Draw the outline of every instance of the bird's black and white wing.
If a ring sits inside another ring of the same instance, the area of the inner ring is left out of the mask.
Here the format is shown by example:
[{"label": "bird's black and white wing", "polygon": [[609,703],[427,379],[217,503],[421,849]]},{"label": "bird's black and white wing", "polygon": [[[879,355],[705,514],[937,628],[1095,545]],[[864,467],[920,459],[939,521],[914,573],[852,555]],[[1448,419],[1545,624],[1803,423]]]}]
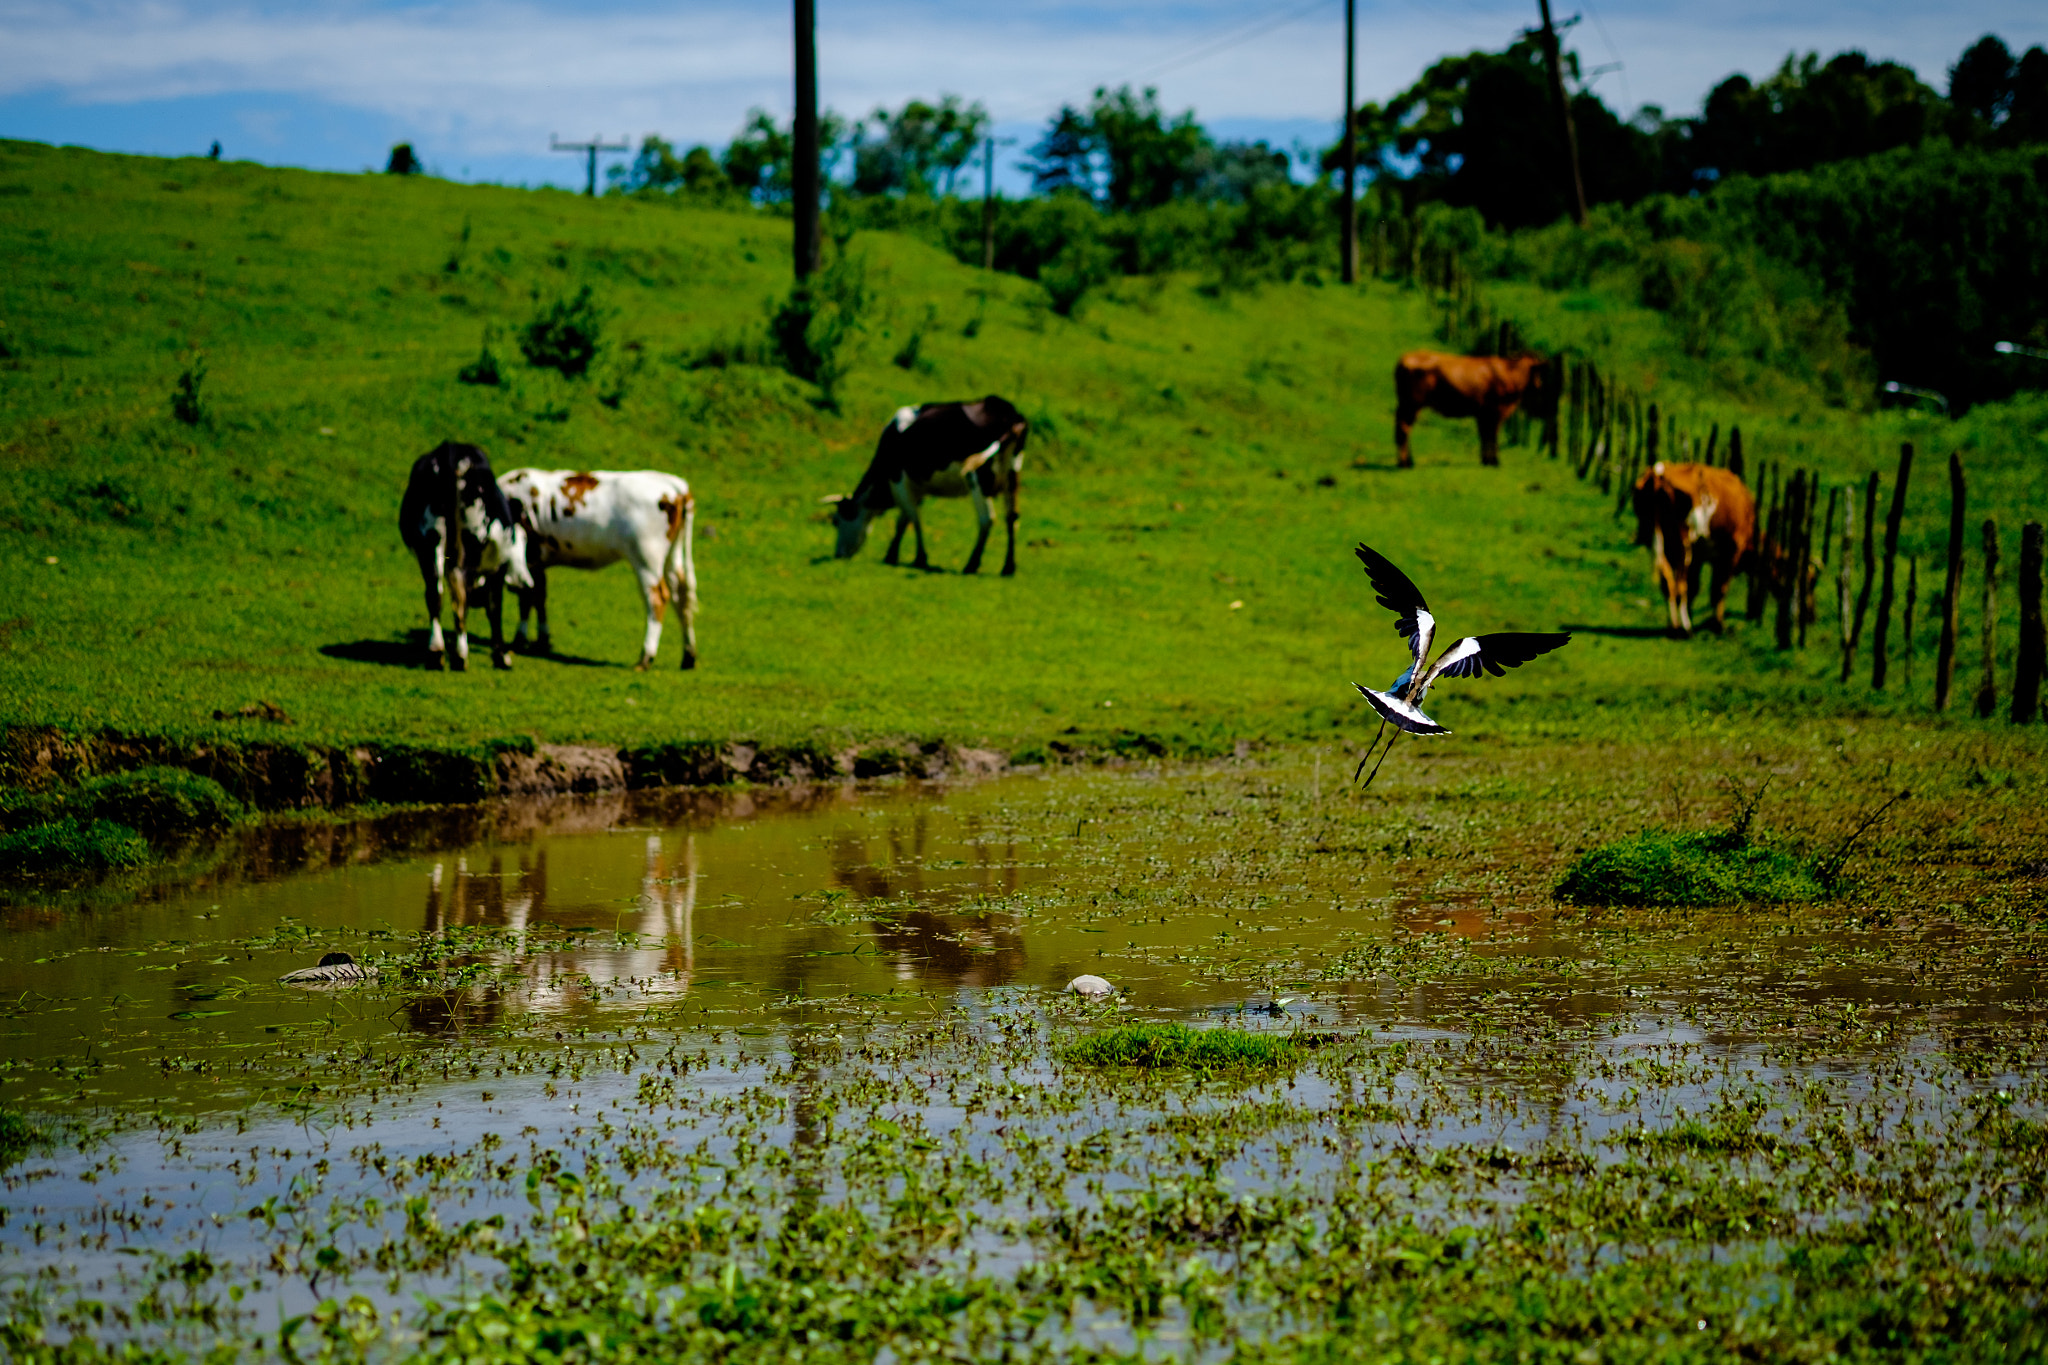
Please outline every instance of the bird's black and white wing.
[{"label": "bird's black and white wing", "polygon": [[1566,644],[1571,637],[1569,633],[1504,632],[1462,638],[1447,648],[1428,672],[1423,687],[1427,687],[1442,677],[1475,678],[1487,673],[1498,678],[1507,671]]},{"label": "bird's black and white wing", "polygon": [[1356,554],[1365,568],[1379,604],[1396,613],[1395,631],[1408,640],[1416,664],[1394,684],[1390,691],[1400,692],[1425,661],[1434,636],[1435,622],[1420,591],[1400,569],[1382,555],[1362,543],[1357,546]]}]

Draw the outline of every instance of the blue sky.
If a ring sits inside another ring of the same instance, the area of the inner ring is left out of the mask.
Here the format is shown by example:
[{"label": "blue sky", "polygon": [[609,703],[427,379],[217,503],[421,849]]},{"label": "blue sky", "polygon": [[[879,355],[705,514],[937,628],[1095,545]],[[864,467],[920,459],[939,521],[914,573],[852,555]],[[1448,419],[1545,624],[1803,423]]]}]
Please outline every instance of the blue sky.
[{"label": "blue sky", "polygon": [[[581,185],[581,158],[547,153],[550,135],[725,143],[755,104],[785,116],[790,107],[790,5],[469,0],[409,5],[362,0],[76,0],[0,0],[0,135],[123,151],[192,155],[218,138],[229,157],[341,171],[381,165],[392,142],[411,140],[431,169],[450,178]],[[984,102],[1002,134],[1020,138],[1000,164],[1008,188],[1025,183],[1012,164],[1062,101],[1084,101],[1096,85],[1155,84],[1170,111],[1191,107],[1218,136],[1314,143],[1331,136],[1342,100],[1342,0],[1244,0],[1240,4],[1131,0],[1112,5],[1020,0],[994,7],[898,0],[819,0],[821,99],[847,115],[949,91]],[[1556,1],[1558,16],[1584,15],[1569,37],[1587,65],[1621,62],[1594,87],[1624,114],[1646,103],[1691,113],[1711,86],[1733,70],[1761,76],[1793,51],[1859,49],[1908,64],[1938,88],[1959,51],[1987,31],[2018,49],[2048,42],[2048,5],[2036,0],[1968,0],[1936,7],[1885,0],[1857,3],[1673,5],[1634,0]],[[1446,53],[1500,46],[1534,18],[1535,0],[1359,0],[1360,98],[1383,98]]]}]

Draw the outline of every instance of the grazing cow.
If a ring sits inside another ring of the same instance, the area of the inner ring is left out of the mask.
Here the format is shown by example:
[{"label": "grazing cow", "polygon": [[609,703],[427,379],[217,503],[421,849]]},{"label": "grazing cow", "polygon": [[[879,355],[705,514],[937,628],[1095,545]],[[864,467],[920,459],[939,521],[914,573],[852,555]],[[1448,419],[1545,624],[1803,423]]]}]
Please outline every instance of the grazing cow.
[{"label": "grazing cow", "polygon": [[669,602],[677,603],[683,630],[682,669],[694,669],[697,659],[695,626],[698,598],[692,551],[694,500],[686,480],[672,474],[648,470],[623,472],[521,469],[508,472],[499,481],[503,494],[523,511],[529,528],[528,559],[532,582],[530,588],[517,594],[520,608],[515,644],[524,644],[529,610],[537,616],[536,649],[545,654],[552,648],[547,615],[546,569],[553,567],[596,569],[625,559],[638,579],[647,616],[643,647],[636,669],[645,670],[654,662]]},{"label": "grazing cow", "polygon": [[472,444],[445,442],[415,461],[401,505],[400,528],[404,542],[415,555],[423,578],[429,622],[428,668],[439,669],[446,653],[440,620],[444,582],[452,605],[455,645],[451,668],[465,671],[468,656],[467,609],[478,588],[490,622],[494,668],[510,669],[510,659],[502,637],[502,589],[508,581],[516,590],[530,586],[525,532],[497,485],[485,452]]},{"label": "grazing cow", "polygon": [[919,506],[926,497],[972,496],[978,522],[978,537],[962,573],[977,573],[993,524],[990,501],[1000,493],[1005,501],[1008,544],[1002,575],[1014,575],[1017,504],[1028,422],[1012,404],[992,394],[981,401],[934,403],[900,409],[882,432],[874,458],[851,495],[822,499],[835,506],[836,558],[851,558],[863,546],[870,522],[893,506],[898,512],[897,527],[883,562],[896,565],[906,527],[916,529],[915,568],[928,568]]},{"label": "grazing cow", "polygon": [[1410,351],[1399,359],[1394,374],[1397,404],[1394,433],[1398,467],[1413,467],[1409,435],[1422,410],[1429,407],[1450,418],[1477,418],[1482,465],[1498,466],[1498,434],[1501,423],[1523,405],[1536,417],[1554,416],[1562,381],[1562,367],[1556,358],[1546,359],[1532,355],[1509,357],[1447,355],[1429,351]]},{"label": "grazing cow", "polygon": [[[1710,558],[1714,569],[1711,592],[1713,626],[1717,633],[1725,629],[1726,595],[1730,581],[1752,553],[1756,542],[1755,503],[1740,477],[1728,469],[1694,463],[1666,463],[1659,460],[1636,481],[1632,497],[1638,521],[1636,543],[1652,549],[1654,576],[1666,599],[1668,624],[1672,633],[1689,637],[1692,631],[1690,603],[1698,588],[1702,562]],[[1707,542],[1706,554],[1695,554],[1695,545]]]}]

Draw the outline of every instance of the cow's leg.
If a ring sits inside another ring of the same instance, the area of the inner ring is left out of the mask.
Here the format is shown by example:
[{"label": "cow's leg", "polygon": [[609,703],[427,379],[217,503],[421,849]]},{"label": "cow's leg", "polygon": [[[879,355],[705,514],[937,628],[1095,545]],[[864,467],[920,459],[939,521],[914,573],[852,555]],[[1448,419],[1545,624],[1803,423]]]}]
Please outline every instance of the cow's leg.
[{"label": "cow's leg", "polygon": [[1005,517],[1007,542],[1005,563],[1001,572],[1003,576],[1013,576],[1016,571],[1016,532],[1019,515],[1017,507],[1021,475],[1014,470],[1005,491]]},{"label": "cow's leg", "polygon": [[636,561],[634,568],[641,587],[647,617],[642,656],[634,667],[639,671],[645,671],[652,665],[657,653],[670,592],[669,582],[661,568]]},{"label": "cow's leg", "polygon": [[529,613],[533,616],[536,629],[532,648],[534,652],[545,655],[551,652],[551,641],[548,628],[546,601],[547,590],[545,568],[537,564],[529,564],[529,570],[534,586],[527,590],[513,589],[519,608],[519,618],[513,643],[515,648],[525,648]]},{"label": "cow's leg", "polygon": [[510,651],[503,636],[503,611],[506,572],[501,570],[488,576],[482,585],[483,601],[490,627],[492,661],[494,669],[505,671],[511,668]]},{"label": "cow's leg", "polygon": [[1729,585],[1733,577],[1733,555],[1717,546],[1714,554],[1711,587],[1712,624],[1716,634],[1725,634],[1726,598]]},{"label": "cow's leg", "polygon": [[1691,546],[1682,532],[1675,538],[1678,548],[1673,566],[1673,582],[1678,604],[1678,629],[1683,636],[1690,638],[1693,629],[1690,614],[1690,604],[1696,588],[1698,567],[1691,552]]},{"label": "cow's leg", "polygon": [[466,571],[459,567],[448,571],[446,582],[451,609],[451,620],[453,631],[453,649],[449,658],[450,667],[455,671],[466,671],[468,644],[466,625],[468,602]]},{"label": "cow's leg", "polygon": [[1680,593],[1674,577],[1664,529],[1659,526],[1652,535],[1653,578],[1665,601],[1667,612],[1667,629],[1675,635],[1681,632],[1681,614]]},{"label": "cow's leg", "polygon": [[424,584],[424,598],[429,623],[427,668],[432,671],[442,669],[445,649],[441,625],[442,589],[437,550],[430,545],[417,553]]},{"label": "cow's leg", "polygon": [[674,599],[677,604],[683,635],[682,670],[694,669],[697,663],[697,646],[695,622],[699,604],[692,546],[693,542],[694,499],[686,496],[679,531],[667,552],[668,574]]},{"label": "cow's leg", "polygon": [[1498,435],[1502,414],[1482,406],[1477,416],[1480,444],[1480,457],[1483,466],[1499,466]]},{"label": "cow's leg", "polygon": [[1410,445],[1410,434],[1419,414],[1418,409],[1404,403],[1397,406],[1394,429],[1397,468],[1413,468],[1413,460]]},{"label": "cow's leg", "polygon": [[969,486],[977,522],[977,537],[974,547],[961,573],[970,575],[978,573],[985,548],[993,527],[993,515],[989,501],[977,480],[971,480]]}]

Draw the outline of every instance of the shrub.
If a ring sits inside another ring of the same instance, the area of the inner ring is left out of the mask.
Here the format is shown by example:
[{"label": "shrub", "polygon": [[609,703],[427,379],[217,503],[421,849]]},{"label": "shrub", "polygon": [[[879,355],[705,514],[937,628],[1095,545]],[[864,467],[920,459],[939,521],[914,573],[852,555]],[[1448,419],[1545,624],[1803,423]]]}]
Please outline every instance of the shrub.
[{"label": "shrub", "polygon": [[769,342],[784,369],[794,376],[817,384],[826,407],[836,406],[836,388],[852,364],[854,339],[865,326],[865,315],[872,300],[864,258],[841,250],[834,261],[806,284],[799,284],[774,310],[768,322]]},{"label": "shrub", "polygon": [[1077,239],[1066,246],[1041,269],[1039,279],[1050,297],[1053,310],[1061,316],[1072,316],[1090,290],[1107,281],[1112,271],[1113,260],[1108,250],[1097,242],[1087,239]]},{"label": "shrub", "polygon": [[1209,1071],[1232,1071],[1270,1069],[1293,1063],[1298,1057],[1301,1045],[1290,1036],[1221,1028],[1197,1030],[1180,1023],[1125,1025],[1083,1038],[1064,1049],[1067,1060],[1093,1066]]},{"label": "shrub", "polygon": [[1697,906],[1820,900],[1825,890],[1814,869],[1787,852],[1749,840],[1741,830],[1675,835],[1651,830],[1582,853],[1555,888],[1559,900],[1579,904],[1658,906]]},{"label": "shrub", "polygon": [[458,370],[458,381],[467,384],[498,387],[502,381],[499,361],[489,344],[489,335],[487,330],[477,360]]},{"label": "shrub", "polygon": [[183,424],[196,426],[201,423],[205,415],[201,389],[206,373],[204,355],[194,356],[193,363],[180,374],[171,397],[171,408],[174,418]]},{"label": "shrub", "polygon": [[213,779],[171,767],[151,767],[89,780],[66,804],[75,812],[96,820],[114,821],[154,837],[174,837],[193,832],[224,828],[244,813],[241,804]]},{"label": "shrub", "polygon": [[569,377],[584,376],[597,356],[602,329],[602,311],[593,299],[590,286],[584,285],[573,297],[554,301],[529,321],[518,341],[527,363],[538,368],[552,368]]},{"label": "shrub", "polygon": [[67,817],[49,823],[34,825],[0,837],[0,872],[23,874],[58,872],[98,872],[143,866],[152,859],[150,844],[133,828],[113,821]]}]

